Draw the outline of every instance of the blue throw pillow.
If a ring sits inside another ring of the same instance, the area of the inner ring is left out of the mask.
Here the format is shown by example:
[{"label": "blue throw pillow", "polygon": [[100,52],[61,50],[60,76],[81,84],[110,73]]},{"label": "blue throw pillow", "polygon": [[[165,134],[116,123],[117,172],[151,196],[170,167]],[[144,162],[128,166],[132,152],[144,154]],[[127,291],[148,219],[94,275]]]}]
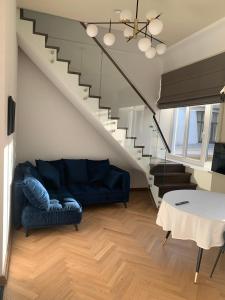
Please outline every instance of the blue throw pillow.
[{"label": "blue throw pillow", "polygon": [[65,181],[66,183],[65,176],[65,172],[64,168],[65,170],[63,159],[59,159],[59,160],[48,161],[48,163],[58,170],[60,178],[60,184],[61,186],[65,186]]},{"label": "blue throw pillow", "polygon": [[49,209],[50,204],[50,200],[49,195],[47,191],[44,187],[38,180],[33,177],[28,176],[27,178],[26,176],[23,182],[23,191],[30,204],[35,207],[41,209],[48,211]]},{"label": "blue throw pillow", "polygon": [[66,175],[68,184],[81,183],[86,183],[88,182],[87,163],[86,159],[65,159],[64,162],[65,163]]},{"label": "blue throw pillow", "polygon": [[40,181],[41,181],[41,178],[36,167],[32,165],[29,161],[25,161],[27,162],[21,163],[18,165],[20,170],[21,170],[22,173],[21,176],[22,177],[30,176],[35,178]]},{"label": "blue throw pillow", "polygon": [[60,174],[58,170],[51,164],[49,162],[40,160],[36,160],[36,163],[38,171],[44,182],[44,184],[47,188],[51,188],[56,189],[60,188]]},{"label": "blue throw pillow", "polygon": [[121,173],[114,170],[110,170],[110,171],[106,177],[105,177],[104,181],[104,185],[105,185],[110,189],[121,188],[121,179],[122,175]]},{"label": "blue throw pillow", "polygon": [[108,159],[104,160],[88,160],[87,165],[88,163],[88,168],[89,182],[94,183],[101,183],[107,175],[110,170],[110,164]]}]

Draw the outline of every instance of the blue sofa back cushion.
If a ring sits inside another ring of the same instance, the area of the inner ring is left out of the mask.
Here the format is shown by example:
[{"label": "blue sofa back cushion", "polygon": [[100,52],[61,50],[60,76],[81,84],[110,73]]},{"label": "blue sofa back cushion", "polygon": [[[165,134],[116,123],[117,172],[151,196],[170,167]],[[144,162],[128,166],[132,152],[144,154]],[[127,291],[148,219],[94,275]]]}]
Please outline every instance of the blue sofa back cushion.
[{"label": "blue sofa back cushion", "polygon": [[66,181],[65,176],[65,169],[63,159],[58,159],[60,160],[56,160],[48,161],[48,163],[58,170],[60,177],[60,184],[61,186],[65,186]]},{"label": "blue sofa back cushion", "polygon": [[121,188],[121,179],[123,178],[121,173],[115,170],[110,170],[110,171],[106,177],[105,176],[103,183],[104,181],[104,185],[108,187],[110,189],[114,189]]},{"label": "blue sofa back cushion", "polygon": [[39,173],[38,172],[37,168],[34,166],[29,161],[25,161],[27,162],[21,163],[17,166],[19,166],[18,170],[20,173],[20,177],[23,178],[26,176],[30,176],[35,178],[40,181],[42,180]]},{"label": "blue sofa back cushion", "polygon": [[31,205],[37,208],[48,211],[50,206],[50,200],[49,195],[47,191],[44,187],[38,180],[33,177],[28,176],[27,178],[26,176],[23,182],[23,191],[27,199]]},{"label": "blue sofa back cushion", "polygon": [[91,183],[102,183],[105,177],[109,173],[110,169],[110,164],[108,159],[104,160],[87,160],[88,171],[89,181]]},{"label": "blue sofa back cushion", "polygon": [[65,159],[64,161],[66,172],[67,183],[69,184],[78,183],[87,183],[88,181],[87,164],[87,160],[85,159]]},{"label": "blue sofa back cushion", "polygon": [[60,174],[58,170],[50,163],[46,161],[38,160],[36,160],[36,163],[38,171],[40,175],[43,180],[44,184],[47,188],[54,188],[56,189],[60,188]]}]

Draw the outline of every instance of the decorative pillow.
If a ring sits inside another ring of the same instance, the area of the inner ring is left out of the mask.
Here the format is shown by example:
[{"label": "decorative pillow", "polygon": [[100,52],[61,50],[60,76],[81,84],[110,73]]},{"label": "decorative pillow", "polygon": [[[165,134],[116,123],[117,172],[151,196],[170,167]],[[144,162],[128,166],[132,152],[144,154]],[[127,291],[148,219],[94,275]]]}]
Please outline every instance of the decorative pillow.
[{"label": "decorative pillow", "polygon": [[87,161],[88,168],[89,182],[94,183],[103,182],[104,178],[105,178],[110,170],[110,164],[108,159],[104,160],[88,160],[88,163]]},{"label": "decorative pillow", "polygon": [[43,180],[46,187],[49,188],[57,189],[60,188],[60,175],[58,170],[52,165],[49,162],[40,160],[36,160],[36,163],[38,171]]},{"label": "decorative pillow", "polygon": [[32,165],[33,164],[28,161],[25,162],[20,164],[19,163],[19,168],[22,172],[21,177],[22,175],[25,179],[26,176],[30,176],[35,178],[41,182],[41,178],[36,167]]},{"label": "decorative pillow", "polygon": [[60,178],[60,184],[61,186],[65,186],[65,181],[66,183],[65,177],[65,173],[64,168],[65,170],[63,159],[59,159],[59,160],[48,161],[48,163],[58,170]]},{"label": "decorative pillow", "polygon": [[114,170],[110,170],[110,171],[106,177],[105,177],[104,181],[104,185],[105,185],[110,189],[116,188],[120,188],[121,186],[121,178],[122,174],[121,173]]},{"label": "decorative pillow", "polygon": [[69,184],[80,183],[86,183],[88,182],[87,163],[86,159],[65,159],[64,161],[65,165],[67,181]]},{"label": "decorative pillow", "polygon": [[35,207],[41,209],[48,211],[49,209],[50,204],[50,200],[49,195],[47,191],[44,187],[38,180],[33,177],[28,176],[27,178],[26,176],[23,182],[23,191],[30,204]]}]

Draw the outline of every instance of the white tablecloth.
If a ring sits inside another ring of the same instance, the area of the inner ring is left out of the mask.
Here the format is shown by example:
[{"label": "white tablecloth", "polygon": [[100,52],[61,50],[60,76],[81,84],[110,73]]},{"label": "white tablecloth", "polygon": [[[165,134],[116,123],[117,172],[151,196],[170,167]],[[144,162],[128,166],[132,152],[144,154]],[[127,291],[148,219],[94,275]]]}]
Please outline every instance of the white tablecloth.
[{"label": "white tablecloth", "polygon": [[[196,190],[178,190],[176,191],[169,192],[164,195],[162,203],[159,210],[156,222],[159,226],[162,226],[163,230],[170,231],[173,238],[185,240],[192,240],[196,242],[198,246],[204,249],[208,249],[215,246],[221,246],[224,244],[223,233],[225,230],[225,194],[204,191]],[[184,205],[176,206],[174,203],[188,200],[190,203]]]}]

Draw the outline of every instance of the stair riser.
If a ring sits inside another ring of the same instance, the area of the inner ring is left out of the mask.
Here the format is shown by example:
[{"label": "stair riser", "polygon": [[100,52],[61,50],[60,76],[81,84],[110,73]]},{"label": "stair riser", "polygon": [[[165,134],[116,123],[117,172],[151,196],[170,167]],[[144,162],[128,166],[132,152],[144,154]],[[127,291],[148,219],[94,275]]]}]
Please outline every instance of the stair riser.
[{"label": "stair riser", "polygon": [[166,176],[156,175],[154,177],[154,184],[168,184],[173,183],[171,184],[178,183],[190,183],[190,179],[191,175],[189,174],[179,174],[181,175],[174,176],[164,175]]},{"label": "stair riser", "polygon": [[[161,189],[160,187],[159,192],[158,196],[161,198],[162,198],[165,193],[176,190],[183,190],[181,189],[190,190],[196,190],[196,186],[195,188],[193,187],[185,187],[187,188],[180,187],[182,188],[176,187],[177,188],[173,187],[171,188]],[[182,199],[181,200],[182,202]]]}]

